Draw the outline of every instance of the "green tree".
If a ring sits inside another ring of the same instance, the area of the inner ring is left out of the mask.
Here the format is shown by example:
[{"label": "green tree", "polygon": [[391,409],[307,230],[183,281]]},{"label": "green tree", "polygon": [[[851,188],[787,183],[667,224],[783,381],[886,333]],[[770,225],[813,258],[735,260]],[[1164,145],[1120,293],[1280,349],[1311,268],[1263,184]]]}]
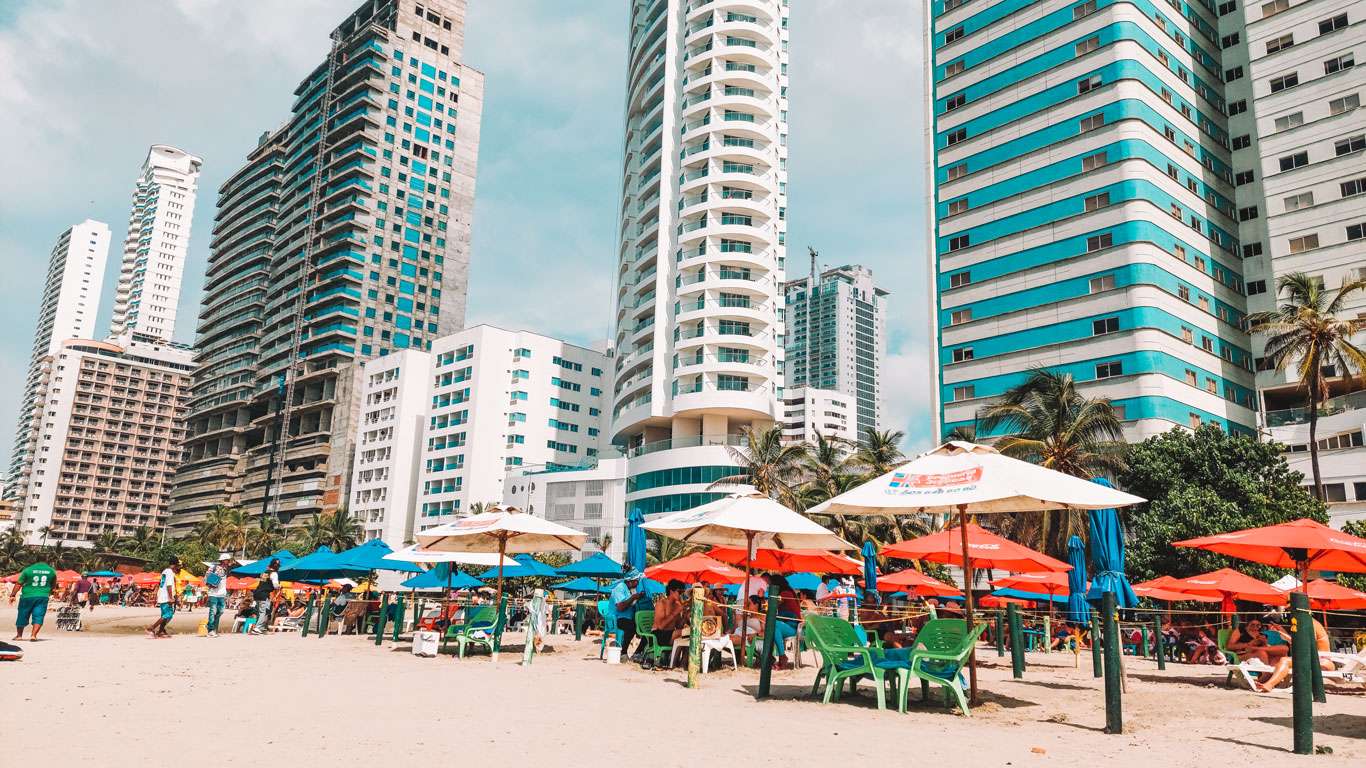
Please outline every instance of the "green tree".
[{"label": "green tree", "polygon": [[646,564],[652,566],[667,562],[695,553],[705,551],[706,547],[663,536],[647,530],[646,535]]},{"label": "green tree", "polygon": [[0,537],[0,572],[7,575],[21,570],[32,563],[33,551],[25,541],[23,535],[16,526],[7,530]]},{"label": "green tree", "polygon": [[147,525],[140,525],[132,533],[121,541],[120,548],[123,553],[141,557],[146,555],[159,547],[161,543],[161,535]]},{"label": "green tree", "polygon": [[1292,364],[1309,407],[1309,442],[1314,492],[1317,498],[1324,499],[1318,455],[1317,430],[1320,404],[1329,398],[1329,378],[1325,373],[1325,368],[1331,368],[1350,383],[1354,372],[1366,381],[1366,352],[1352,342],[1352,336],[1366,329],[1366,318],[1349,319],[1343,316],[1353,294],[1366,290],[1366,279],[1345,280],[1331,297],[1320,279],[1297,271],[1280,276],[1277,281],[1277,294],[1285,300],[1276,310],[1249,314],[1247,321],[1251,333],[1266,337],[1265,358],[1281,373]]},{"label": "green tree", "polygon": [[[1340,573],[1337,580],[1345,586],[1359,590],[1366,591],[1366,574],[1360,573]],[[1345,533],[1362,538],[1366,538],[1366,520],[1355,520],[1344,523],[1342,529]]]},{"label": "green tree", "polygon": [[803,446],[804,455],[800,463],[800,469],[805,480],[797,490],[798,509],[823,502],[855,486],[859,478],[850,456],[850,445],[840,438],[827,438],[817,430],[814,441]]},{"label": "green tree", "polygon": [[762,429],[747,426],[742,428],[743,445],[739,446],[727,446],[727,451],[741,468],[741,473],[721,478],[710,484],[709,489],[728,486],[752,485],[756,491],[790,507],[796,507],[795,486],[801,481],[801,463],[806,451],[802,445],[786,444],[782,441],[781,428],[774,426]]},{"label": "green tree", "polygon": [[1229,566],[1271,582],[1284,571],[1205,551],[1171,546],[1176,541],[1307,518],[1326,523],[1326,506],[1302,488],[1303,474],[1289,469],[1277,445],[1244,436],[1231,436],[1212,425],[1204,425],[1192,433],[1180,427],[1131,447],[1127,467],[1118,475],[1119,484],[1131,493],[1149,500],[1129,513],[1126,567],[1133,582],[1169,575],[1181,578]]},{"label": "green tree", "polygon": [[952,428],[945,433],[944,438],[945,442],[955,441],[966,442],[976,442],[976,431],[973,426],[963,425],[959,425]]},{"label": "green tree", "polygon": [[298,549],[295,554],[301,556],[314,552],[317,548],[326,544],[329,536],[328,524],[321,514],[315,512],[305,525],[288,531],[287,537],[291,545],[297,545]]},{"label": "green tree", "polygon": [[120,540],[116,532],[110,531],[105,531],[95,538],[92,543],[93,549],[98,552],[115,554],[119,552]]},{"label": "green tree", "polygon": [[364,535],[364,529],[358,518],[352,516],[346,506],[341,506],[331,514],[325,517],[327,536],[327,544],[334,552],[338,552],[353,548],[359,544]]},{"label": "green tree", "polygon": [[869,426],[859,439],[850,460],[850,466],[862,469],[864,481],[880,477],[905,462],[905,457],[898,446],[906,435],[901,431],[878,431]]},{"label": "green tree", "polygon": [[262,558],[274,553],[286,547],[290,539],[289,533],[282,523],[275,516],[268,515],[258,519],[254,527],[248,529],[245,540],[244,555],[254,558]]}]

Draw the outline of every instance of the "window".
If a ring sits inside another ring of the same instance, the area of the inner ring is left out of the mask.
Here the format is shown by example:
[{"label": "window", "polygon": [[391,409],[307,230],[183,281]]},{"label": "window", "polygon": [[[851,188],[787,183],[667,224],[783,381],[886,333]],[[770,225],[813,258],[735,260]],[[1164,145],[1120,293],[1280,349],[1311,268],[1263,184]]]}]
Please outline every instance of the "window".
[{"label": "window", "polygon": [[1207,377],[1205,381],[1205,387],[1206,391],[1214,394],[1218,394],[1217,379]]},{"label": "window", "polygon": [[1192,386],[1198,386],[1198,376],[1195,370],[1187,369],[1185,371],[1185,380],[1187,385]]},{"label": "window", "polygon": [[1075,55],[1081,56],[1098,49],[1100,42],[1098,34],[1089,38],[1075,45]]},{"label": "window", "polygon": [[1345,13],[1320,21],[1318,25],[1320,34],[1328,34],[1339,29],[1345,28],[1348,24],[1347,16]]},{"label": "window", "polygon": [[951,237],[949,243],[949,251],[951,252],[963,249],[969,247],[969,235],[965,234]]},{"label": "window", "polygon": [[1103,113],[1098,113],[1081,119],[1080,124],[1080,128],[1081,132],[1085,132],[1097,129],[1105,124],[1105,118]]},{"label": "window", "polygon": [[1236,185],[1240,186],[1245,184],[1252,183],[1255,179],[1254,171],[1249,170],[1236,173],[1235,180]]},{"label": "window", "polygon": [[1366,149],[1366,133],[1340,140],[1335,143],[1335,154],[1339,156]]},{"label": "window", "polygon": [[1279,132],[1291,129],[1299,126],[1303,124],[1303,112],[1296,112],[1289,115],[1276,118],[1274,122],[1275,131]]},{"label": "window", "polygon": [[1236,0],[1230,0],[1219,5],[1217,12],[1219,16],[1226,15],[1237,10],[1237,5]]},{"label": "window", "polygon": [[1096,11],[1097,9],[1097,4],[1096,0],[1087,0],[1089,1],[1074,7],[1074,20],[1080,19]]},{"label": "window", "polygon": [[949,202],[947,210],[947,216],[954,216],[965,212],[970,209],[967,197],[961,199]]},{"label": "window", "polygon": [[1267,42],[1266,45],[1267,55],[1273,54],[1281,50],[1290,48],[1294,46],[1293,34],[1286,34]]},{"label": "window", "polygon": [[1183,217],[1184,213],[1183,209],[1179,206],[1174,203],[1170,205],[1170,212],[1173,217],[1179,220]]},{"label": "window", "polygon": [[967,171],[967,166],[965,162],[946,169],[946,179],[949,181],[955,180],[966,175]]},{"label": "window", "polygon": [[1247,148],[1250,146],[1250,135],[1243,135],[1232,138],[1231,147],[1234,151]]},{"label": "window", "polygon": [[1094,75],[1078,82],[1077,89],[1079,95],[1087,93],[1091,90],[1099,88],[1102,82],[1100,75]]},{"label": "window", "polygon": [[952,146],[966,140],[966,128],[960,128],[950,132],[947,136],[947,145]]},{"label": "window", "polygon": [[1247,108],[1245,99],[1228,104],[1227,111],[1228,115],[1232,116],[1240,114],[1246,111]]},{"label": "window", "polygon": [[965,33],[963,25],[959,25],[945,33],[944,43],[950,43],[962,38]]},{"label": "window", "polygon": [[1173,255],[1182,261],[1186,260],[1187,253],[1185,247],[1181,245],[1173,245]]},{"label": "window", "polygon": [[1348,241],[1352,241],[1366,239],[1366,221],[1346,226],[1346,236]]},{"label": "window", "polygon": [[1241,66],[1237,66],[1225,71],[1224,78],[1225,82],[1232,82],[1242,78],[1244,75],[1244,68]]},{"label": "window", "polygon": [[957,288],[970,284],[971,280],[970,271],[963,271],[950,275],[950,288]]},{"label": "window", "polygon": [[1308,157],[1307,152],[1300,152],[1295,154],[1279,158],[1279,166],[1281,171],[1287,171],[1304,166],[1308,164]]},{"label": "window", "polygon": [[961,347],[953,350],[952,356],[955,363],[969,361],[974,359],[973,347]]},{"label": "window", "polygon": [[1221,46],[1224,50],[1232,47],[1240,42],[1240,35],[1236,32],[1232,34],[1224,36],[1221,41]]},{"label": "window", "polygon": [[1107,274],[1089,279],[1089,293],[1095,293],[1115,289],[1115,274]]},{"label": "window", "polygon": [[1122,375],[1122,365],[1121,361],[1111,361],[1096,365],[1095,370],[1096,379],[1103,379]]},{"label": "window", "polygon": [[972,312],[971,308],[964,308],[966,309],[956,310],[951,313],[950,325],[957,325],[972,321]]},{"label": "window", "polygon": [[1179,180],[1179,171],[1176,165],[1169,163],[1167,165],[1167,175],[1174,179]]},{"label": "window", "polygon": [[1347,53],[1328,60],[1324,61],[1324,67],[1325,75],[1329,75],[1354,67],[1354,54]]},{"label": "window", "polygon": [[1176,140],[1176,134],[1174,130],[1171,126],[1164,126],[1164,134],[1165,138],[1174,143]]},{"label": "window", "polygon": [[1319,247],[1319,240],[1316,233],[1289,239],[1289,249],[1292,254],[1298,253]]},{"label": "window", "polygon": [[1324,497],[1324,501],[1329,503],[1336,502],[1346,502],[1345,483],[1323,483]]},{"label": "window", "polygon": [[1242,252],[1243,258],[1251,258],[1255,256],[1260,256],[1263,252],[1263,248],[1261,242],[1252,242],[1254,243],[1244,244],[1242,248]]},{"label": "window", "polygon": [[956,402],[975,398],[975,385],[962,386],[955,387],[953,391],[953,401]]},{"label": "window", "polygon": [[1213,339],[1208,336],[1202,336],[1201,346],[1205,351],[1209,352],[1213,352]]},{"label": "window", "polygon": [[1290,212],[1313,206],[1313,196],[1312,192],[1304,192],[1284,198],[1285,212]]},{"label": "window", "polygon": [[1248,221],[1258,218],[1259,214],[1257,206],[1249,206],[1238,209],[1238,217],[1240,221]]},{"label": "window", "polygon": [[1084,199],[1084,210],[1091,211],[1110,205],[1110,194],[1107,192],[1090,196]]},{"label": "window", "polygon": [[1117,332],[1119,328],[1118,316],[1115,317],[1104,318],[1093,321],[1093,335],[1100,335]]},{"label": "window", "polygon": [[1209,312],[1210,304],[1208,297],[1202,296],[1198,296],[1198,306],[1202,311]]},{"label": "window", "polygon": [[965,105],[966,101],[966,98],[964,94],[956,94],[948,99],[946,103],[945,112],[952,111]]},{"label": "window", "polygon": [[1361,194],[1366,191],[1366,176],[1340,183],[1342,197],[1349,197]]},{"label": "window", "polygon": [[964,4],[968,0],[945,0],[944,10],[946,11],[952,10]]},{"label": "window", "polygon": [[963,59],[960,59],[950,63],[946,66],[945,73],[945,77],[951,77],[961,73],[965,70],[965,63]]},{"label": "window", "polygon": [[1271,79],[1270,84],[1271,93],[1275,93],[1293,87],[1299,84],[1297,71],[1292,73]]},{"label": "window", "polygon": [[1190,291],[1189,287],[1183,284],[1178,284],[1178,295],[1180,299],[1189,302],[1190,300]]},{"label": "window", "polygon": [[1104,233],[1100,235],[1087,237],[1087,252],[1099,250],[1113,246],[1113,239],[1111,233]]},{"label": "window", "polygon": [[1182,332],[1182,338],[1185,343],[1193,344],[1193,331],[1191,328],[1183,326],[1181,330]]},{"label": "window", "polygon": [[1289,9],[1289,0],[1274,0],[1261,6],[1262,14],[1262,18],[1266,18]]},{"label": "window", "polygon": [[1330,114],[1335,115],[1355,109],[1360,106],[1359,94],[1350,94],[1350,95],[1330,101]]},{"label": "window", "polygon": [[1247,283],[1247,295],[1251,296],[1265,293],[1267,289],[1265,279],[1261,280],[1258,280]]}]

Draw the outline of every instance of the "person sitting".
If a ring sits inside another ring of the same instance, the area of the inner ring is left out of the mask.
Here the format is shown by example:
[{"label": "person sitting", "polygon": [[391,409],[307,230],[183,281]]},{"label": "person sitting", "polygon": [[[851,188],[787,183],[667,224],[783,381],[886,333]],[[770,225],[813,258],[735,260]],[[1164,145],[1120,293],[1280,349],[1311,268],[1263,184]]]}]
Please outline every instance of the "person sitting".
[{"label": "person sitting", "polygon": [[1288,654],[1289,646],[1271,645],[1263,632],[1264,622],[1254,617],[1241,627],[1234,630],[1230,637],[1226,647],[1237,655],[1240,662],[1245,662],[1254,659],[1268,666],[1275,666],[1277,662]]},{"label": "person sitting", "polygon": [[[1254,691],[1270,692],[1291,673],[1292,657],[1287,653],[1282,653],[1277,661],[1272,672],[1262,680],[1249,681]],[[1330,638],[1326,628],[1311,615],[1317,653],[1332,651]],[[1287,643],[1292,639],[1291,633],[1278,624],[1267,621],[1267,627],[1279,633]],[[1332,663],[1316,653],[1321,669],[1331,671],[1334,667]],[[1285,648],[1288,652],[1289,646],[1268,646],[1272,648]]]},{"label": "person sitting", "polygon": [[1187,654],[1187,663],[1196,664],[1216,664],[1221,665],[1225,663],[1224,655],[1219,650],[1216,641],[1211,635],[1207,628],[1201,627],[1196,630],[1196,636],[1187,642],[1188,649]]},{"label": "person sitting", "polygon": [[749,639],[756,637],[762,638],[764,629],[763,597],[757,595],[749,595],[743,611],[737,611],[731,638],[734,648],[741,649]]},{"label": "person sitting", "polygon": [[660,646],[670,648],[674,640],[682,636],[685,625],[683,594],[686,585],[680,580],[672,579],[667,583],[665,593],[654,602],[654,615],[651,630]]},{"label": "person sitting", "polygon": [[1067,647],[1073,635],[1073,631],[1066,621],[1059,621],[1052,629],[1053,636],[1050,640],[1050,650],[1057,650]]},{"label": "person sitting", "polygon": [[786,640],[795,637],[801,612],[801,607],[795,591],[782,574],[773,574],[769,579],[770,586],[776,591],[778,598],[777,618],[775,625],[775,645],[779,650],[778,669],[790,669],[790,661],[786,651]]}]

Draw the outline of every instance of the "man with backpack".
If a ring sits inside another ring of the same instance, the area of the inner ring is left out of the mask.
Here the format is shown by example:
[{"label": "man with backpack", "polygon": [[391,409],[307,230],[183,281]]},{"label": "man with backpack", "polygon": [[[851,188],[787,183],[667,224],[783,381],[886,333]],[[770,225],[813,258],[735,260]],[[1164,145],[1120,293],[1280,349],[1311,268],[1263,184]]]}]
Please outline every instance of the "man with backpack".
[{"label": "man with backpack", "polygon": [[266,572],[262,575],[253,591],[253,599],[256,603],[258,619],[251,633],[259,635],[266,634],[266,629],[271,619],[273,597],[280,589],[280,583],[278,573],[280,562],[278,558],[272,559]]},{"label": "man with backpack", "polygon": [[205,585],[207,589],[209,614],[206,626],[208,637],[218,637],[217,629],[226,604],[227,590],[227,572],[226,567],[232,559],[232,555],[228,553],[221,553],[216,564],[209,567],[205,575]]}]

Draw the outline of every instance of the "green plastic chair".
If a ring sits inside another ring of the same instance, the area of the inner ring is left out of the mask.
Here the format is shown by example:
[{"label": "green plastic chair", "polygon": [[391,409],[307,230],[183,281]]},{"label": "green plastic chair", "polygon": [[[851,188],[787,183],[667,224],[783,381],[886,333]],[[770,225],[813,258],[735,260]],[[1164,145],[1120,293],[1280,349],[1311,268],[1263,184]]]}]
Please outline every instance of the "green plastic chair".
[{"label": "green plastic chair", "polygon": [[[460,659],[465,657],[467,647],[473,645],[480,645],[488,649],[491,654],[494,648],[497,613],[496,607],[489,605],[480,608],[455,630],[455,636],[457,644],[457,654]],[[486,637],[477,637],[473,635],[477,630],[486,633]]]},{"label": "green plastic chair", "polygon": [[874,663],[883,659],[882,650],[861,643],[851,623],[838,618],[808,612],[803,616],[806,624],[806,636],[816,650],[821,660],[821,668],[813,684],[812,695],[816,695],[824,679],[825,685],[823,703],[829,703],[832,698],[838,700],[843,680],[850,679],[851,693],[863,676],[871,676],[876,683],[879,710],[885,709],[884,670]]},{"label": "green plastic chair", "polygon": [[910,677],[922,680],[922,700],[926,699],[929,683],[939,684],[943,690],[946,704],[951,691],[965,716],[971,716],[960,672],[961,668],[973,649],[979,636],[987,629],[987,623],[979,623],[969,632],[965,621],[960,619],[936,619],[927,622],[917,634],[908,659],[885,659],[874,664],[885,672],[895,672],[896,678],[899,711],[905,713]]},{"label": "green plastic chair", "polygon": [[642,638],[642,652],[652,657],[656,665],[662,664],[662,658],[671,653],[671,646],[665,646],[660,644],[652,631],[652,627],[655,614],[654,610],[642,610],[635,613],[635,620],[638,637]]}]

